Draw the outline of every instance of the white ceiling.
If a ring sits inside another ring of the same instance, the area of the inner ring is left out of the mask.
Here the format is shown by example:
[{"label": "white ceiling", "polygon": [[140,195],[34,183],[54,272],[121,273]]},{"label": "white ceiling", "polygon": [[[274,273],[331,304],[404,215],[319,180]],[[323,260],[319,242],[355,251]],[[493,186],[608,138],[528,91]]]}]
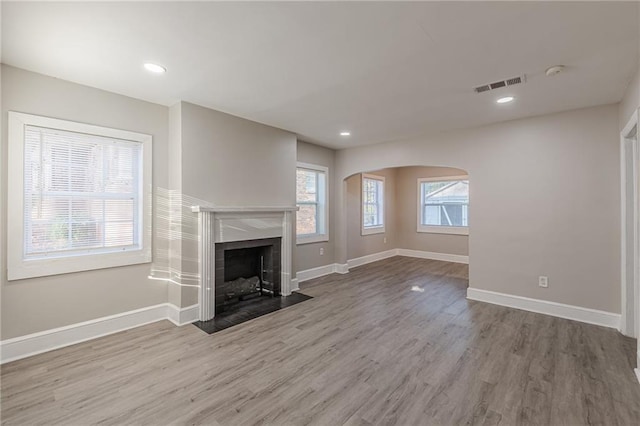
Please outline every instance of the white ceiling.
[{"label": "white ceiling", "polygon": [[[619,102],[635,69],[639,52],[638,2],[540,3],[506,2],[350,3],[176,3],[158,2],[132,3],[14,3],[2,2],[2,63],[165,105],[184,100],[298,133],[301,138],[335,148],[350,147],[582,107]],[[475,95],[472,87],[525,73],[526,84]],[[166,75],[151,75],[141,67],[146,60],[167,66]],[[544,76],[545,68],[557,64],[567,65],[567,72],[550,78]],[[495,105],[495,98],[510,94],[517,98],[512,104]],[[337,133],[349,129],[353,135],[345,139]]]}]

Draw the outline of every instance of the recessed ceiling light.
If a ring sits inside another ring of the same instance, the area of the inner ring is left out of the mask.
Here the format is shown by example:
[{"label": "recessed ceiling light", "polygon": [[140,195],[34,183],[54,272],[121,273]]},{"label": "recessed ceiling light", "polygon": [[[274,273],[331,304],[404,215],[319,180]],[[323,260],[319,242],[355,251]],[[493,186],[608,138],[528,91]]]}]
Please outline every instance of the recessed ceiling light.
[{"label": "recessed ceiling light", "polygon": [[498,99],[496,102],[500,104],[508,103],[513,101],[514,99],[514,97],[510,96],[506,96],[508,97],[503,97]]},{"label": "recessed ceiling light", "polygon": [[145,69],[151,72],[161,74],[159,73],[164,73],[167,71],[165,67],[152,63],[145,63],[144,65]]},{"label": "recessed ceiling light", "polygon": [[341,134],[339,135],[344,136],[350,136],[350,132],[348,131],[343,131],[339,133]]}]

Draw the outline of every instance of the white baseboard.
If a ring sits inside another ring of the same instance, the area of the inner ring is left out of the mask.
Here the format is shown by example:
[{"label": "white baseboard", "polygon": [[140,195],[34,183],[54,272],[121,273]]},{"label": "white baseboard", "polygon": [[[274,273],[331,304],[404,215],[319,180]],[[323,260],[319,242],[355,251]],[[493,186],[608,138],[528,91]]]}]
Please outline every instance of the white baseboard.
[{"label": "white baseboard", "polygon": [[296,285],[302,282],[328,275],[334,273],[345,274],[349,272],[349,268],[348,264],[344,264],[332,263],[324,266],[313,268],[297,272],[297,281]]},{"label": "white baseboard", "polygon": [[0,341],[0,364],[20,359],[112,334],[158,321],[167,319],[177,325],[183,325],[197,320],[198,310],[196,305],[184,308],[180,308],[168,303],[161,304],[121,313],[66,326]]},{"label": "white baseboard", "polygon": [[474,288],[467,288],[467,299],[484,302],[539,313],[572,320],[612,328],[618,330],[620,325],[620,314],[553,302],[512,295],[485,290]]},{"label": "white baseboard", "polygon": [[399,255],[403,256],[444,261],[469,264],[468,256],[405,249],[391,249],[386,251],[376,253],[348,260],[346,264],[334,263],[297,272],[297,279],[299,283],[333,273],[345,274],[348,273],[350,268],[360,266]]},{"label": "white baseboard", "polygon": [[290,284],[292,293],[294,291],[298,291],[299,289],[299,280],[298,278],[295,278],[291,279],[291,284]]},{"label": "white baseboard", "polygon": [[198,309],[198,304],[193,305],[183,308],[179,308],[173,304],[167,303],[167,318],[176,325],[180,326],[198,321],[199,310]]},{"label": "white baseboard", "polygon": [[349,267],[348,263],[344,264],[340,264],[336,263],[335,266],[335,272],[341,274],[345,274],[349,273]]},{"label": "white baseboard", "polygon": [[398,249],[391,249],[385,251],[372,254],[348,260],[347,262],[348,268],[352,268],[385,259],[398,255]]},{"label": "white baseboard", "polygon": [[420,258],[435,260],[445,261],[450,262],[468,264],[469,262],[469,256],[443,253],[431,252],[415,250],[407,249],[397,249],[398,255],[402,256]]},{"label": "white baseboard", "polygon": [[306,281],[312,279],[324,276],[336,272],[336,263],[326,265],[322,266],[301,271],[297,272],[297,277],[298,283]]}]

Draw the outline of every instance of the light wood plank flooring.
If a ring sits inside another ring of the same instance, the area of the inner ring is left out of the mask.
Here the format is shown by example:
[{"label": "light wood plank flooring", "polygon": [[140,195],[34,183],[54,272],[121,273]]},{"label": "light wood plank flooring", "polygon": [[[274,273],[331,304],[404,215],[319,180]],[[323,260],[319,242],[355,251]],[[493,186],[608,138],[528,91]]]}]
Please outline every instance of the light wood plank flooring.
[{"label": "light wood plank flooring", "polygon": [[[4,365],[1,369],[2,424],[120,425],[125,424],[298,425],[441,424],[640,425],[640,387],[633,374],[635,340],[626,338],[614,330],[466,300],[467,266],[452,263],[397,257],[354,269],[348,275],[332,275],[305,283],[302,291],[315,298],[210,336],[192,326],[176,327],[164,321]],[[413,285],[425,291],[411,291]]]}]

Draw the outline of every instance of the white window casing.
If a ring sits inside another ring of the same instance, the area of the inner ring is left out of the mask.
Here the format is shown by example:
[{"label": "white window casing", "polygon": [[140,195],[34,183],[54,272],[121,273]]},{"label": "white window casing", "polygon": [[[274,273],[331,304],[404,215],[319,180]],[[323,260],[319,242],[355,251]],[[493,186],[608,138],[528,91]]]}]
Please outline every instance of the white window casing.
[{"label": "white window casing", "polygon": [[63,120],[9,111],[8,222],[8,279],[14,280],[151,262],[151,222],[152,136],[144,134]]},{"label": "white window casing", "polygon": [[[309,188],[304,194],[300,194],[297,186],[296,191],[296,204],[299,209],[296,215],[296,242],[298,245],[311,243],[324,242],[329,241],[329,171],[327,167],[308,163],[298,162],[296,172],[296,182],[298,187],[298,173],[313,175],[314,188]],[[301,222],[308,209],[314,210],[313,218],[315,225],[313,232],[303,232]],[[315,199],[311,200],[301,198],[309,198],[310,195],[315,195]]]},{"label": "white window casing", "polygon": [[[468,223],[469,217],[468,206],[469,202],[468,185],[468,176],[447,176],[445,177],[419,178],[417,182],[417,232],[422,233],[436,233],[445,234],[468,235],[469,231]],[[425,186],[428,184],[442,184],[443,186],[437,191],[444,191],[455,186],[466,186],[466,194],[462,191],[457,191],[462,193],[455,196],[449,196],[447,202],[436,203],[430,203],[425,200]],[[451,216],[453,212],[457,213],[455,219]]]},{"label": "white window casing", "polygon": [[363,173],[361,183],[362,190],[361,191],[361,235],[368,235],[385,233],[385,177],[381,176]]}]

